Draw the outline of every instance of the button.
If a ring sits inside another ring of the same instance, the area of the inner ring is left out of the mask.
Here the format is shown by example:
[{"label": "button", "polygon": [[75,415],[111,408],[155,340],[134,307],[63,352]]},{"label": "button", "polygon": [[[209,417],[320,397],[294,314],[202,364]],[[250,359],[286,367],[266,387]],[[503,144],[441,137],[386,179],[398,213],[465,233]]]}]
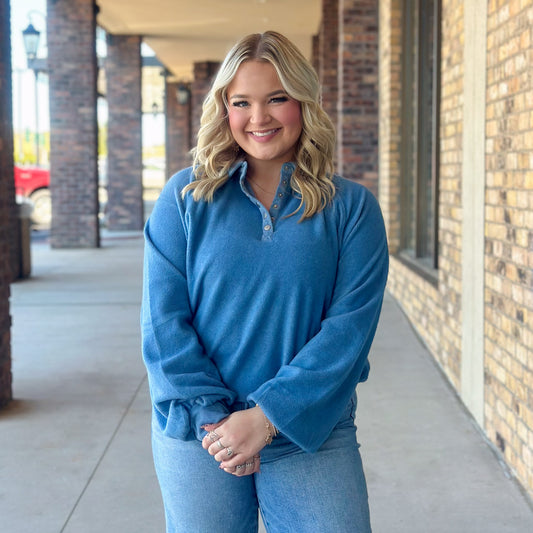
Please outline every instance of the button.
[{"label": "button", "polygon": [[282,198],[280,197],[283,197],[283,193],[279,193],[278,196],[278,197]]},{"label": "button", "polygon": [[271,229],[271,225],[268,225],[268,224],[264,226],[264,230],[266,231],[270,231]]},{"label": "button", "polygon": [[272,207],[275,209],[279,208],[278,207],[278,204],[274,204]]}]

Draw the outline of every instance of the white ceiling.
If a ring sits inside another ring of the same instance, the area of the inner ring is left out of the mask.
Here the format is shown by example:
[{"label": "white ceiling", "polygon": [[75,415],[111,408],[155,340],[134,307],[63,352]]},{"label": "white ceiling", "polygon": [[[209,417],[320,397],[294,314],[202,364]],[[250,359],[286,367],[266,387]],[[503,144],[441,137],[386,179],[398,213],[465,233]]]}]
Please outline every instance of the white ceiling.
[{"label": "white ceiling", "polygon": [[318,33],[321,14],[321,0],[172,0],[97,0],[100,10],[97,21],[108,33],[126,35],[140,35],[176,80],[188,80],[192,79],[192,64],[198,61],[220,61],[235,42],[244,35],[267,30],[276,30],[290,38],[307,57],[311,57],[312,36]]}]

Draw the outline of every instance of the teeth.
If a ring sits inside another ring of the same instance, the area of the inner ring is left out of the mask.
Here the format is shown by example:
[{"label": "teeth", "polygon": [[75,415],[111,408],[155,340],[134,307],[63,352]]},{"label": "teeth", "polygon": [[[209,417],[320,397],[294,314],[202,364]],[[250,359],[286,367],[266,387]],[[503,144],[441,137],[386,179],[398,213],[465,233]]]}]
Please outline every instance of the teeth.
[{"label": "teeth", "polygon": [[253,136],[263,137],[267,136],[275,132],[277,130],[274,130],[276,129],[265,132],[251,132]]}]

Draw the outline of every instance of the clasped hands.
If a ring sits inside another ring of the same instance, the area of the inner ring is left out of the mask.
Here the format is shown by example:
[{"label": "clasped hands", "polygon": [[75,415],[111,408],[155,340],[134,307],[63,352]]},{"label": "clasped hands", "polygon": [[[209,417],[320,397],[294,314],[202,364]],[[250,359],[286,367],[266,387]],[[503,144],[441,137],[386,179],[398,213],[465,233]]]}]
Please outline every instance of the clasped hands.
[{"label": "clasped hands", "polygon": [[216,424],[209,424],[202,426],[209,433],[202,439],[202,447],[220,463],[219,467],[228,473],[238,476],[250,475],[260,471],[260,452],[266,444],[265,437],[265,417],[260,407],[256,406],[249,409],[235,412]]}]

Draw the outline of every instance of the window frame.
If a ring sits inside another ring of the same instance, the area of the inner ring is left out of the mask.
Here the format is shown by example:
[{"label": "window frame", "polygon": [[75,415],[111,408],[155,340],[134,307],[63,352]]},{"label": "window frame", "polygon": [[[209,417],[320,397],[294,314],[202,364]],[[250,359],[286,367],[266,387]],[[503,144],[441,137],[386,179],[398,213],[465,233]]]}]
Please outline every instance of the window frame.
[{"label": "window frame", "polygon": [[[400,252],[399,257],[415,270],[428,279],[436,283],[438,266],[438,204],[440,152],[439,142],[440,118],[441,14],[441,0],[434,0],[432,13],[427,12],[427,2],[420,0],[403,0],[402,97],[401,136]],[[433,41],[429,45],[421,37],[427,34],[433,30]],[[422,169],[431,168],[431,175],[424,175]],[[431,60],[432,66],[431,72],[426,66]],[[432,15],[433,28],[428,25]]]}]

